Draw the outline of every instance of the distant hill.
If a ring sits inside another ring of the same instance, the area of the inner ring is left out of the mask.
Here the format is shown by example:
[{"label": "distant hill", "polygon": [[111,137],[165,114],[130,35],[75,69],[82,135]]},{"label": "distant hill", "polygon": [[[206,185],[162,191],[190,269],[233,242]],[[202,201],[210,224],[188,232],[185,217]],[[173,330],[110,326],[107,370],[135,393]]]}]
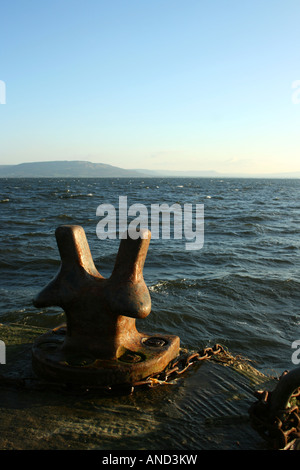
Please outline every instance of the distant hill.
[{"label": "distant hill", "polygon": [[117,178],[124,177],[132,178],[161,177],[210,177],[227,178],[225,177],[238,178],[300,178],[300,172],[289,173],[267,174],[228,174],[221,173],[214,171],[185,171],[159,170],[135,169],[130,170],[102,163],[95,163],[84,161],[48,161],[46,162],[31,162],[14,165],[0,165],[0,178],[40,178],[44,177],[51,178],[95,178],[104,178],[113,177]]},{"label": "distant hill", "polygon": [[38,162],[24,163],[16,165],[0,165],[0,178],[36,177],[43,177],[54,178],[58,177],[62,178],[69,177],[141,177],[145,176],[143,173],[135,170],[128,170],[106,164],[98,163],[93,163],[85,161],[50,161],[46,162]]}]

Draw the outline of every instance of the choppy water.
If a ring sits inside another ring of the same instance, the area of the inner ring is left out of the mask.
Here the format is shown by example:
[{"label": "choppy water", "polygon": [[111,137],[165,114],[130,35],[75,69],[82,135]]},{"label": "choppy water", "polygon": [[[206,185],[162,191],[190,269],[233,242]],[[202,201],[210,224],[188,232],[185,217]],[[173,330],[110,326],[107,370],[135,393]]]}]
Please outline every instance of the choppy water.
[{"label": "choppy water", "polygon": [[99,204],[108,203],[118,206],[119,196],[127,196],[129,205],[140,202],[148,207],[152,204],[204,204],[204,245],[201,250],[189,251],[185,250],[185,240],[151,240],[143,274],[152,296],[152,312],[146,319],[138,321],[138,330],[180,335],[182,345],[192,349],[220,343],[231,351],[257,361],[256,365],[261,371],[293,369],[291,344],[300,337],[300,258],[299,254],[300,208],[300,180],[264,179],[124,179],[0,179],[1,236],[0,253],[0,323],[17,322],[23,324],[53,327],[64,321],[64,314],[59,308],[35,309],[32,304],[32,298],[56,273],[61,263],[54,233],[57,226],[63,224],[78,224],[84,227],[96,266],[104,277],[110,276],[120,240],[98,240],[95,229],[100,218],[95,213]]}]

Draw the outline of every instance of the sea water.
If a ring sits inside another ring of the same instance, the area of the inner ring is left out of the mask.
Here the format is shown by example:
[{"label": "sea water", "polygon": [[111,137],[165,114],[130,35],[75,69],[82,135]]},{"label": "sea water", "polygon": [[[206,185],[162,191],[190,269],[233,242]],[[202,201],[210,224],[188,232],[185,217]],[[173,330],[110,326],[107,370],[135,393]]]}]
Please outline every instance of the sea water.
[{"label": "sea water", "polygon": [[263,371],[281,371],[295,367],[292,359],[293,351],[292,344],[300,338],[300,179],[194,178],[70,178],[62,179],[56,178],[8,179],[0,178],[0,277],[0,322],[53,328],[65,321],[65,313],[58,307],[35,309],[31,300],[56,274],[61,264],[54,231],[59,225],[70,224],[80,225],[84,228],[96,267],[102,276],[110,277],[120,242],[119,238],[102,240],[97,236],[96,229],[99,219],[96,208],[103,203],[117,207],[120,196],[127,197],[128,206],[138,203],[149,207],[154,204],[204,205],[204,243],[199,250],[185,250],[184,233],[182,239],[165,239],[161,237],[151,240],[144,268],[144,278],[152,297],[152,311],[146,319],[136,321],[139,331],[180,335],[181,345],[194,350],[219,343],[235,354],[240,354],[254,361],[257,368]]}]

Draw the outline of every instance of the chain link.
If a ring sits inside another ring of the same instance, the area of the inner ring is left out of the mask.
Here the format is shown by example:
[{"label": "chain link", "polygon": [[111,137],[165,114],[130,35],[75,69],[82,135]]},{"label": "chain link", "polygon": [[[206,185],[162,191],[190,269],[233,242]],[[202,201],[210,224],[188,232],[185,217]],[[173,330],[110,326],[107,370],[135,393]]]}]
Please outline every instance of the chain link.
[{"label": "chain link", "polygon": [[[49,391],[50,387],[62,391],[74,393],[74,392],[87,393],[94,390],[108,393],[115,392],[131,394],[136,388],[143,387],[147,387],[152,388],[161,385],[169,384],[173,383],[192,366],[200,363],[205,360],[214,359],[222,363],[230,365],[233,362],[244,361],[240,356],[233,357],[221,344],[216,344],[212,347],[207,347],[196,352],[192,352],[182,349],[178,357],[169,363],[165,370],[130,385],[89,387],[84,386],[80,388],[67,384],[53,384],[45,383],[32,377],[18,379],[5,377],[0,374],[0,386],[4,386]],[[261,436],[265,440],[270,444],[273,449],[288,450],[300,444],[300,386],[290,397],[288,408],[279,411],[275,417],[270,417],[270,401],[272,392],[264,391],[256,391],[255,394],[257,401],[249,407],[250,424]]]},{"label": "chain link", "polygon": [[[269,444],[273,449],[282,450],[290,450],[300,437],[300,422],[299,407],[297,403],[297,399],[300,395],[300,387],[290,396],[290,407],[283,410],[279,410],[276,416],[270,416],[270,404],[272,392],[264,391],[259,391],[255,392],[255,395],[258,400],[249,408],[250,421],[252,426]],[[297,404],[291,404],[294,400]]]},{"label": "chain link", "polygon": [[167,384],[173,381],[186,371],[193,365],[202,361],[210,358],[222,352],[225,352],[225,350],[221,345],[217,344],[212,347],[208,347],[197,352],[190,353],[183,351],[176,359],[171,362],[163,372],[150,376],[147,378],[134,384],[133,383],[133,387],[144,386],[153,387],[157,385]]},{"label": "chain link", "polygon": [[159,385],[174,383],[174,380],[180,376],[185,372],[193,365],[218,354],[226,350],[218,344],[214,346],[206,348],[197,352],[189,352],[183,349],[179,356],[169,363],[167,367],[161,372],[148,377],[132,384],[117,385],[111,386],[107,385],[101,386],[79,386],[68,384],[49,383],[34,377],[15,378],[7,377],[0,375],[0,386],[5,387],[12,387],[22,389],[45,391],[52,389],[58,389],[65,392],[77,392],[86,393],[92,391],[101,391],[105,393],[117,392],[118,393],[133,393],[135,388],[144,386],[152,388]]}]

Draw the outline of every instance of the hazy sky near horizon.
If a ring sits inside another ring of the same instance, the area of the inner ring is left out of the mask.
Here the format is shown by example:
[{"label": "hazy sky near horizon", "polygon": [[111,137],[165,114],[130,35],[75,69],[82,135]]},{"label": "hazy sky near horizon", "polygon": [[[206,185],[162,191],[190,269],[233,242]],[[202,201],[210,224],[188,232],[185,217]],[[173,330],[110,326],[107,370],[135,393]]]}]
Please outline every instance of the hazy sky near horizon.
[{"label": "hazy sky near horizon", "polygon": [[83,160],[105,163],[126,168],[190,170],[214,170],[222,172],[250,173],[300,171],[300,2],[295,0],[185,0],[58,0],[42,2],[35,0],[12,0],[1,3],[0,59],[0,164],[14,164],[30,161],[65,160]]}]

